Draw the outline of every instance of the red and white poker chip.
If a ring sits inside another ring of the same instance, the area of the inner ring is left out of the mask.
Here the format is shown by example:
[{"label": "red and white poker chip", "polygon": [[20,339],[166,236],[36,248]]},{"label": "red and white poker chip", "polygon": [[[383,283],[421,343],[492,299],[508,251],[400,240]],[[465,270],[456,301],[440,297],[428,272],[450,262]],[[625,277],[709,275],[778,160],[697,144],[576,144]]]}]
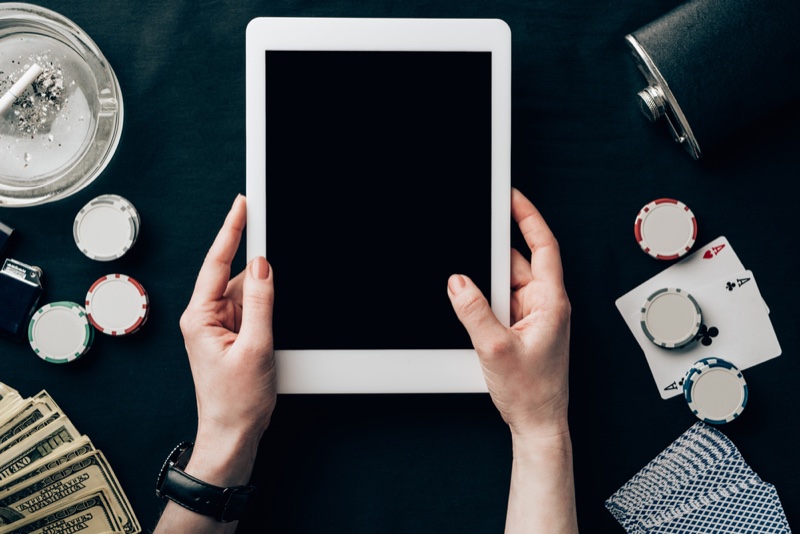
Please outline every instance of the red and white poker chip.
[{"label": "red and white poker chip", "polygon": [[697,222],[695,216],[688,206],[677,200],[669,198],[662,198],[650,202],[641,209],[636,219],[634,229],[636,239],[643,251],[658,260],[673,260],[681,257],[688,253],[696,241],[697,233]]},{"label": "red and white poker chip", "polygon": [[149,296],[141,284],[133,278],[123,274],[114,273],[104,276],[94,282],[87,293],[85,303],[89,321],[97,330],[105,334],[115,336],[128,335],[137,332],[146,321],[149,313]]}]

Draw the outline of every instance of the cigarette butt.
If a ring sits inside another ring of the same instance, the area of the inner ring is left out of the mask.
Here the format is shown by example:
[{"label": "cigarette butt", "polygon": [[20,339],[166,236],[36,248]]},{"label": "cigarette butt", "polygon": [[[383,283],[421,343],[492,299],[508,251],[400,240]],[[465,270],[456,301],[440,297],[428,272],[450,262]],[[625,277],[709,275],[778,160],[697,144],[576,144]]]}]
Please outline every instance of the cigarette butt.
[{"label": "cigarette butt", "polygon": [[10,108],[13,103],[36,79],[43,71],[42,67],[37,64],[33,64],[8,91],[7,93],[0,98],[0,115],[5,114]]}]

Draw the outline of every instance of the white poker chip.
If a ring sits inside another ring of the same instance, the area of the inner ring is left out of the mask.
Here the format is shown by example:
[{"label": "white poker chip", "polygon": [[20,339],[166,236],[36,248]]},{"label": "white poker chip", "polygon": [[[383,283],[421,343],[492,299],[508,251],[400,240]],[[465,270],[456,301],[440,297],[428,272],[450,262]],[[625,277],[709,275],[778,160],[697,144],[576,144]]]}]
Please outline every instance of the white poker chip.
[{"label": "white poker chip", "polygon": [[141,217],[133,204],[125,198],[116,194],[106,194],[98,197],[94,200],[103,199],[109,199],[119,204],[120,208],[129,212],[132,217],[135,229],[134,243],[138,236],[141,224]]},{"label": "white poker chip", "polygon": [[733,420],[741,415],[748,401],[748,387],[742,374],[734,364],[719,358],[706,358],[695,363],[687,372],[683,386],[685,399],[693,413],[704,422],[714,424],[722,424]]},{"label": "white poker chip", "polygon": [[88,320],[86,310],[77,303],[66,301],[61,301],[47,304],[35,312],[29,324],[28,333],[28,339],[31,347],[40,358],[51,363],[66,363],[78,359],[90,349],[94,338],[94,331],[91,327]]},{"label": "white poker chip", "polygon": [[660,260],[673,260],[684,256],[694,245],[697,235],[697,221],[691,210],[680,201],[668,198],[662,198],[649,203],[641,209],[636,219],[634,229],[636,239],[642,249],[651,256]]},{"label": "white poker chip", "polygon": [[642,306],[640,313],[640,323],[644,333],[649,340],[660,347],[670,349],[681,348],[694,340],[699,331],[702,320],[702,314],[701,309],[696,300],[687,292],[678,288],[662,288],[650,295]]},{"label": "white poker chip", "polygon": [[134,244],[138,235],[139,225],[139,217],[137,212],[127,200],[110,195],[103,195],[94,199],[84,206],[76,216],[73,227],[73,237],[78,247],[85,256],[97,261],[111,261],[122,257]]},{"label": "white poker chip", "polygon": [[86,296],[85,302],[89,321],[96,329],[105,334],[115,336],[128,335],[137,332],[145,322],[149,313],[149,298],[147,293],[139,282],[125,274],[110,274],[97,280],[90,288]]}]

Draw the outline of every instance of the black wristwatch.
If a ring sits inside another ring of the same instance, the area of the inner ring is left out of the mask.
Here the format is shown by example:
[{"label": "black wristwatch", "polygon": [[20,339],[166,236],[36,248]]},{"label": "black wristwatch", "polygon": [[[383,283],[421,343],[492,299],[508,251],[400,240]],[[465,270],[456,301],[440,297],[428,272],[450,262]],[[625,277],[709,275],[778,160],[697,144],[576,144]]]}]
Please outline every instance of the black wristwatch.
[{"label": "black wristwatch", "polygon": [[156,486],[156,495],[161,498],[169,499],[194,512],[212,517],[219,522],[228,522],[238,520],[250,499],[257,489],[252,486],[218,487],[202,481],[184,472],[194,446],[193,442],[182,442],[170,454],[160,471]]}]

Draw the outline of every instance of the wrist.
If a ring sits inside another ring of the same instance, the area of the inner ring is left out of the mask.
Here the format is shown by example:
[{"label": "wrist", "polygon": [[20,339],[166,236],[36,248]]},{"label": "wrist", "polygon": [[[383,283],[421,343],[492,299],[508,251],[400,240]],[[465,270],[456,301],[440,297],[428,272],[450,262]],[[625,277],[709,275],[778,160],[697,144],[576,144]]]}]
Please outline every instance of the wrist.
[{"label": "wrist", "polygon": [[[513,460],[506,528],[506,532],[578,533],[577,527],[572,460],[572,449],[570,435],[565,425],[563,432],[540,434],[512,434],[513,450]],[[534,508],[530,503],[537,503]]]},{"label": "wrist", "polygon": [[261,434],[257,433],[240,432],[229,429],[215,429],[199,426],[191,458],[184,471],[189,474],[207,483],[223,487],[242,485],[246,485],[250,478],[260,442]]},{"label": "wrist", "polygon": [[545,401],[540,399],[528,401],[515,410],[511,411],[504,417],[509,426],[512,436],[516,440],[528,442],[542,442],[546,446],[549,441],[558,446],[559,441],[569,437],[568,408],[568,392],[566,388],[558,387],[558,393],[547,396]]},{"label": "wrist", "polygon": [[512,444],[514,460],[529,460],[571,458],[572,451],[571,437],[566,423],[563,427],[524,433],[512,431]]}]

